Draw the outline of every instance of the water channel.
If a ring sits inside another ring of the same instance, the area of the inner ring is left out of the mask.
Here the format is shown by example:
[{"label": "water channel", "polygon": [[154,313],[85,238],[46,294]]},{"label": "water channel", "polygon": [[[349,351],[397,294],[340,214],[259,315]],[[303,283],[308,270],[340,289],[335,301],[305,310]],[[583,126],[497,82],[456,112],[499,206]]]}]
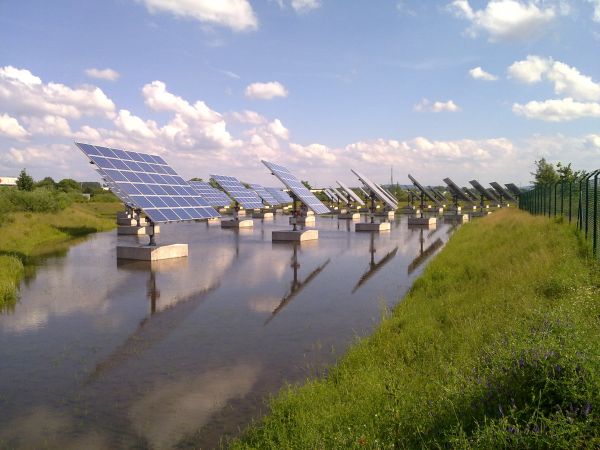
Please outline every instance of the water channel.
[{"label": "water channel", "polygon": [[318,217],[319,240],[298,245],[271,242],[271,230],[289,228],[286,216],[267,221],[255,220],[254,229],[222,230],[218,223],[181,223],[162,226],[159,243],[189,243],[189,258],[152,262],[116,261],[116,242],[135,242],[138,238],[117,236],[115,231],[97,234],[70,248],[65,255],[43,259],[32,276],[22,283],[19,302],[13,311],[0,314],[0,448],[169,448],[187,441],[205,448],[217,447],[221,438],[235,435],[253,419],[268,411],[264,400],[287,383],[301,383],[306,377],[322,375],[328,366],[336,361],[356,338],[370,334],[384,311],[399,302],[428,260],[449,238],[453,226],[439,223],[437,229],[409,229],[404,217],[393,222],[391,231],[378,234],[355,233],[352,221]]}]

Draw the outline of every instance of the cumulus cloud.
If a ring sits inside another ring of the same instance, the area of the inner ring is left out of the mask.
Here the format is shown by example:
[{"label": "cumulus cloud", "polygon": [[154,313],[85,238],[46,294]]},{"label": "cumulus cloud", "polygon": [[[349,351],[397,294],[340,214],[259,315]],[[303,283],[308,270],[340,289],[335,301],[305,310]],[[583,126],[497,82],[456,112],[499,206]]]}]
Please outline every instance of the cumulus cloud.
[{"label": "cumulus cloud", "polygon": [[71,129],[68,121],[63,117],[48,114],[41,116],[24,117],[23,120],[26,125],[28,130],[31,135],[60,136],[67,136],[71,135]]},{"label": "cumulus cloud", "polygon": [[457,112],[461,110],[451,99],[445,102],[436,101],[432,102],[425,98],[418,103],[414,107],[414,111],[421,112],[432,112],[436,113],[443,112]]},{"label": "cumulus cloud", "polygon": [[22,127],[17,119],[6,114],[0,114],[0,136],[16,139],[21,139],[27,136],[27,131]]},{"label": "cumulus cloud", "polygon": [[287,97],[288,93],[287,89],[280,82],[274,81],[263,83],[259,82],[253,83],[247,86],[245,90],[245,97],[253,99],[269,100],[277,97]]},{"label": "cumulus cloud", "polygon": [[466,33],[471,37],[475,37],[482,31],[488,34],[489,41],[494,42],[505,40],[519,41],[537,37],[547,30],[548,26],[557,16],[568,12],[564,5],[541,7],[534,1],[525,2],[514,0],[490,0],[485,8],[480,10],[474,10],[468,0],[454,0],[448,5],[448,9],[457,17],[467,20],[471,24]]},{"label": "cumulus cloud", "polygon": [[108,68],[104,69],[90,68],[85,70],[86,75],[92,78],[100,79],[110,81],[115,81],[121,76],[118,72],[112,69]]},{"label": "cumulus cloud", "polygon": [[600,23],[600,0],[588,0],[588,2],[592,4],[594,9],[593,8],[593,13],[592,20]]},{"label": "cumulus cloud", "polygon": [[137,0],[145,5],[150,13],[166,12],[178,17],[195,20],[204,23],[217,25],[226,27],[236,31],[243,31],[254,30],[258,28],[258,21],[252,8],[248,0],[221,0],[217,1],[211,0]]},{"label": "cumulus cloud", "polygon": [[553,122],[570,121],[581,118],[588,117],[600,117],[600,103],[592,102],[580,102],[576,101],[571,98],[565,98],[563,99],[557,99],[542,101],[531,101],[524,105],[515,102],[512,108],[514,113],[529,118]]},{"label": "cumulus cloud", "polygon": [[234,121],[241,123],[245,123],[257,125],[264,123],[268,120],[265,117],[254,111],[249,110],[245,110],[240,112],[233,112],[228,115]]},{"label": "cumulus cloud", "polygon": [[291,3],[292,8],[298,13],[305,13],[318,8],[321,6],[320,0],[292,0]]},{"label": "cumulus cloud", "polygon": [[108,98],[100,88],[93,86],[84,86],[74,89],[59,83],[43,83],[39,77],[33,75],[29,70],[16,68],[11,66],[0,67],[0,102],[5,110],[27,115],[38,113],[42,113],[77,119],[83,116],[102,116],[110,118],[114,116],[115,106],[112,100]]},{"label": "cumulus cloud", "polygon": [[492,74],[487,72],[480,67],[479,66],[469,70],[469,74],[472,78],[480,80],[489,81],[495,81],[499,78],[498,77]]}]

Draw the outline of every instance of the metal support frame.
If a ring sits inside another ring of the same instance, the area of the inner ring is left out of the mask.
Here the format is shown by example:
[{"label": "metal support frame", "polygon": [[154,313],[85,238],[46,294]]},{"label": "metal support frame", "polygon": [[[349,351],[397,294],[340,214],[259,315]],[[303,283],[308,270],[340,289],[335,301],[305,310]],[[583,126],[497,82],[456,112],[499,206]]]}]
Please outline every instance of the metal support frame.
[{"label": "metal support frame", "polygon": [[370,194],[371,205],[370,218],[370,223],[374,223],[374,218],[376,210],[376,194],[371,189]]},{"label": "metal support frame", "polygon": [[149,237],[150,241],[149,242],[149,246],[157,246],[157,244],[155,238],[155,223],[151,221],[149,221],[149,226],[148,224],[149,232]]}]

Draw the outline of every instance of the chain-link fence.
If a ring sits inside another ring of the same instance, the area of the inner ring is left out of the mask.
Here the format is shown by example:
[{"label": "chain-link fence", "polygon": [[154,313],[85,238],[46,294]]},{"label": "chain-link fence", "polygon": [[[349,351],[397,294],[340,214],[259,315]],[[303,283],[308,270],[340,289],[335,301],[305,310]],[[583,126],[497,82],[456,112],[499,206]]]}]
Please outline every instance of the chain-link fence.
[{"label": "chain-link fence", "polygon": [[598,219],[600,198],[598,189],[600,170],[596,170],[572,182],[563,181],[554,184],[540,185],[529,191],[521,193],[519,201],[519,207],[533,214],[544,215],[551,217],[562,216],[571,223],[575,224],[585,237],[590,242],[594,255],[599,256],[600,223]]}]

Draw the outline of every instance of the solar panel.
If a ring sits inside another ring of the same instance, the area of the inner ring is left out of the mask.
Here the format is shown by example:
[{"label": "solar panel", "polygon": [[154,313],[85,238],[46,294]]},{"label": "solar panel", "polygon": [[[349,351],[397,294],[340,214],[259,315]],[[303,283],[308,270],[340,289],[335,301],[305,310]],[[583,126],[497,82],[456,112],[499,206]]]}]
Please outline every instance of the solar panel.
[{"label": "solar panel", "polygon": [[330,189],[325,188],[322,190],[325,195],[332,201],[336,201],[336,200],[333,195],[329,190]]},{"label": "solar panel", "polygon": [[367,197],[368,199],[369,195],[363,188],[359,187],[357,188],[361,193],[362,191],[363,196],[364,194],[366,199]]},{"label": "solar panel", "polygon": [[360,205],[365,205],[365,204],[361,198],[345,184],[343,182],[337,181],[336,182],[352,199]]},{"label": "solar panel", "polygon": [[422,193],[432,201],[438,206],[441,207],[441,203],[431,194],[413,177],[409,174],[408,177],[419,190]]},{"label": "solar panel", "polygon": [[476,180],[472,180],[468,182],[475,188],[478,193],[482,195],[486,198],[493,201],[497,201],[498,200],[494,194],[492,194],[488,191]]},{"label": "solar panel", "polygon": [[446,183],[450,191],[453,196],[464,201],[471,202],[471,198],[470,198],[449,178],[445,178],[443,181]]},{"label": "solar panel", "polygon": [[265,186],[265,190],[273,196],[278,202],[280,205],[292,203],[293,199],[284,191],[278,188],[266,187]]},{"label": "solar panel", "polygon": [[397,204],[395,203],[385,195],[377,185],[363,175],[356,171],[352,169],[351,170],[359,179],[365,186],[365,187],[369,189],[374,193],[377,198],[386,204],[393,209],[397,209]]},{"label": "solar panel", "polygon": [[429,188],[439,201],[445,201],[447,200],[445,196],[433,186],[430,186]]},{"label": "solar panel", "polygon": [[344,201],[344,197],[341,196],[339,192],[338,192],[334,189],[330,187],[331,188],[328,188],[329,191],[334,198],[334,201]]},{"label": "solar panel", "polygon": [[94,163],[110,183],[116,188],[115,192],[124,202],[133,204],[137,209],[141,209],[152,222],[159,223],[213,218],[220,216],[208,203],[197,195],[193,188],[170,167],[160,156],[128,151],[80,143],[76,143],[77,147]]},{"label": "solar panel", "polygon": [[383,185],[378,185],[378,186],[384,194],[385,195],[389,198],[388,199],[397,205],[397,200],[396,200],[394,195],[387,189],[382,186]]},{"label": "solar panel", "polygon": [[510,193],[499,184],[499,183],[495,182],[491,182],[490,184],[494,189],[496,191],[503,197],[510,200],[515,201],[517,201],[516,200],[511,193]]},{"label": "solar panel", "polygon": [[211,206],[218,207],[223,207],[227,206],[231,204],[231,199],[223,192],[217,189],[212,186],[207,182],[201,181],[189,181],[191,187],[196,191],[198,195],[206,200]]},{"label": "solar panel", "polygon": [[267,204],[271,206],[276,206],[280,204],[280,202],[272,195],[261,185],[257,184],[250,184],[251,188],[256,192],[263,201]]},{"label": "solar panel", "polygon": [[262,160],[263,164],[303,203],[316,214],[321,214],[330,213],[331,211],[320,201],[286,168],[277,164],[276,164]]},{"label": "solar panel", "polygon": [[260,209],[264,206],[259,196],[254,191],[247,188],[243,185],[234,177],[218,175],[212,175],[209,176],[231,197],[245,209]]},{"label": "solar panel", "polygon": [[343,192],[336,188],[332,187],[330,187],[330,189],[337,197],[340,201],[345,202],[347,201],[347,199]]},{"label": "solar panel", "polygon": [[464,187],[462,188],[465,193],[474,200],[476,201],[479,200],[479,195],[474,191],[473,190],[466,187]]},{"label": "solar panel", "polygon": [[505,184],[506,188],[514,195],[512,196],[517,196],[521,195],[522,191],[513,183],[507,183],[509,184]]}]

